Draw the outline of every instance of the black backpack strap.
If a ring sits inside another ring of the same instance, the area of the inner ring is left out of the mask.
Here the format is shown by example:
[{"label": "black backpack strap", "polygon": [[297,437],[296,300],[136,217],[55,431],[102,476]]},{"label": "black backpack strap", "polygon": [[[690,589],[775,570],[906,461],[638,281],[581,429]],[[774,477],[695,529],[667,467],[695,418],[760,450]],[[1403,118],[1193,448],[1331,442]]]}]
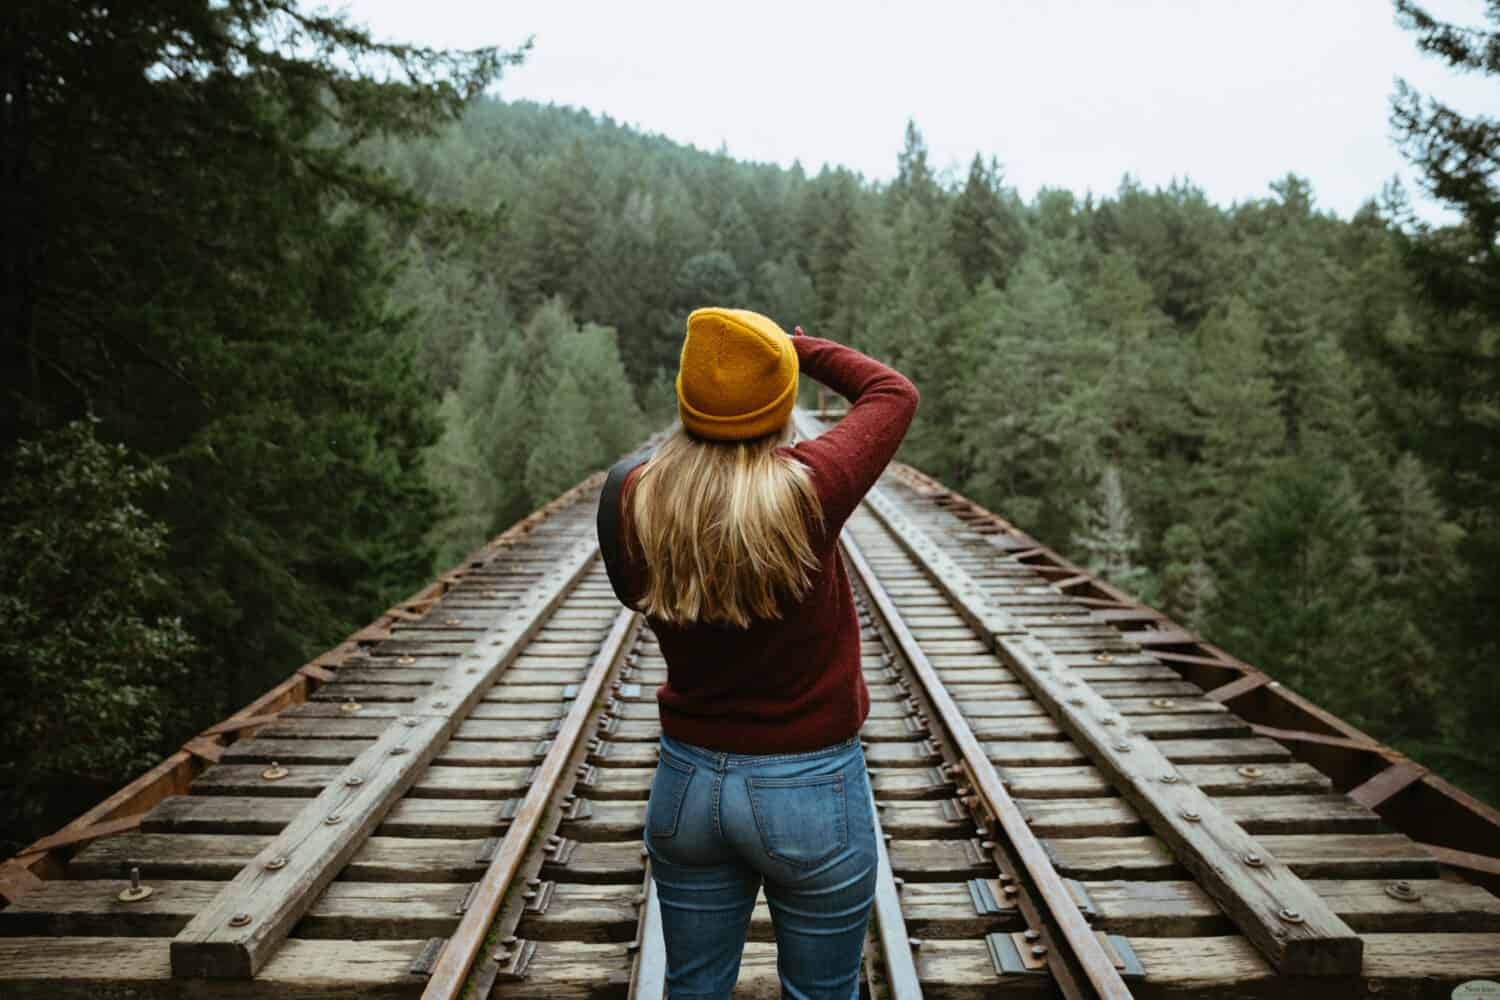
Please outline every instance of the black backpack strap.
[{"label": "black backpack strap", "polygon": [[620,502],[624,481],[632,470],[650,458],[654,451],[653,447],[624,458],[610,469],[602,490],[597,516],[597,530],[600,548],[611,585],[619,601],[628,608],[639,610],[627,595],[624,571],[624,558],[619,536]]}]

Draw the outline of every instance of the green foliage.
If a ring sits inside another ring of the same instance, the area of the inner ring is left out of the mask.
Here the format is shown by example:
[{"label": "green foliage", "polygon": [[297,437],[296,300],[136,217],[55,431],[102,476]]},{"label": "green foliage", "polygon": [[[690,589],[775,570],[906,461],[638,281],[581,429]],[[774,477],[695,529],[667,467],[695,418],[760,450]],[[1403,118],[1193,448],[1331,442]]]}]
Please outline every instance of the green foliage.
[{"label": "green foliage", "polygon": [[1111,462],[1105,466],[1100,478],[1096,499],[1083,510],[1081,517],[1084,526],[1072,536],[1073,545],[1088,555],[1086,566],[1091,572],[1128,593],[1135,592],[1145,571],[1132,560],[1141,545],[1121,483],[1119,469]]},{"label": "green foliage", "polygon": [[[170,475],[171,488],[140,495],[147,523],[166,526],[159,550],[110,552],[112,563],[160,575],[151,599],[200,643],[193,683],[142,687],[140,663],[163,663],[139,626],[140,659],[111,665],[89,658],[80,680],[136,703],[140,741],[120,732],[122,713],[110,702],[100,717],[97,746],[133,767],[148,743],[180,740],[248,700],[427,577],[430,559],[422,537],[437,499],[420,472],[420,453],[437,437],[436,400],[419,373],[406,310],[391,302],[395,265],[425,207],[421,197],[354,151],[361,142],[430,133],[484,88],[513,57],[490,49],[459,53],[377,42],[337,16],[305,13],[289,0],[229,0],[212,4],[19,1],[0,14],[9,46],[4,88],[5,236],[0,252],[0,453],[92,414],[105,437]],[[13,498],[15,523],[50,523],[46,495],[16,490],[14,465],[0,485]],[[53,708],[39,687],[16,710],[43,718],[109,698],[88,686]],[[77,755],[58,767],[89,775],[93,759]],[[60,823],[67,815],[54,811],[28,819],[27,827]],[[463,219],[429,214],[432,228]],[[68,570],[81,575],[91,564],[79,556]]]},{"label": "green foliage", "polygon": [[430,481],[450,497],[449,512],[433,521],[427,538],[438,548],[433,567],[444,569],[499,530],[635,447],[650,431],[621,363],[614,330],[593,324],[578,325],[559,296],[541,305],[520,330],[495,329],[475,336],[464,353],[459,386],[443,397],[443,435],[425,456]]},{"label": "green foliage", "polygon": [[197,648],[179,618],[158,613],[168,603],[169,583],[164,575],[167,529],[138,506],[143,495],[167,486],[167,472],[160,464],[139,461],[126,447],[97,440],[97,419],[76,420],[35,440],[21,441],[5,467],[0,497],[0,633],[0,695],[7,707],[7,724],[0,732],[0,811],[29,825],[56,805],[77,808],[81,803],[68,791],[83,780],[89,793],[121,783],[153,761],[174,727],[182,725],[175,688],[189,682],[189,663]]},{"label": "green foliage", "polygon": [[1271,464],[1249,495],[1241,546],[1221,554],[1220,590],[1209,617],[1208,628],[1213,640],[1321,704],[1335,697],[1353,721],[1376,715],[1387,693],[1379,680],[1381,618],[1376,607],[1377,579],[1372,553],[1375,529],[1350,475],[1286,458]]}]

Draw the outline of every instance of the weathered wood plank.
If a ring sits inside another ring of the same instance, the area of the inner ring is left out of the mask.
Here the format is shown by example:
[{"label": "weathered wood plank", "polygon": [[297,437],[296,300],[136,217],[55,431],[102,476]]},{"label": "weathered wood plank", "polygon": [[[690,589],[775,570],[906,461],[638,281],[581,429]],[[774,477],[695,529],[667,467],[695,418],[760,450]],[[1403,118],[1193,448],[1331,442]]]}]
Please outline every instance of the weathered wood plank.
[{"label": "weathered wood plank", "polygon": [[409,1000],[419,994],[423,980],[408,969],[426,941],[287,941],[254,980],[173,979],[167,938],[0,938],[0,994],[10,1000],[132,1000],[143,996],[156,1000],[331,1000],[350,997]]},{"label": "weathered wood plank", "polygon": [[345,779],[330,784],[279,833],[173,940],[171,951],[174,975],[247,978],[253,976],[375,827],[390,807],[413,783],[454,725],[450,718],[411,718],[411,725],[394,725],[345,769]]},{"label": "weathered wood plank", "polygon": [[[151,884],[152,894],[143,900],[127,903],[118,900],[121,881],[50,880],[22,904],[0,910],[0,935],[172,937],[216,897],[224,885],[213,881],[158,881]],[[456,910],[467,890],[462,884],[414,884],[335,882],[327,887],[293,931],[294,937],[399,940],[446,935],[458,921]]]},{"label": "weathered wood plank", "polygon": [[[221,762],[228,764],[268,763],[275,761],[284,764],[322,763],[330,764],[347,763],[372,742],[365,740],[281,739],[257,738],[237,742],[226,748]],[[434,765],[477,766],[531,766],[539,759],[538,740],[478,741],[454,739],[447,742],[434,757]]]},{"label": "weathered wood plank", "polygon": [[[271,797],[305,797],[318,795],[324,789],[345,779],[347,768],[329,764],[301,764],[286,767],[287,776],[275,781],[266,781],[262,776],[267,769],[262,764],[246,765],[221,764],[207,769],[193,782],[192,793],[200,795],[263,795]],[[434,766],[412,779],[411,794],[428,798],[509,798],[523,790],[533,767]]]},{"label": "weathered wood plank", "polygon": [[[1176,772],[1205,793],[1214,796],[1289,793],[1311,794],[1332,791],[1332,784],[1328,777],[1307,764],[1295,762],[1261,764],[1244,771],[1233,765],[1180,765]],[[1090,765],[1061,767],[1004,767],[1000,772],[1009,781],[1012,794],[1019,798],[1067,798],[1115,795],[1114,787],[1102,772]]]},{"label": "weathered wood plank", "polygon": [[[1259,838],[1268,866],[1273,856],[1300,877],[1351,878],[1433,878],[1439,873],[1433,859],[1402,834],[1338,835],[1266,834]],[[1060,871],[1077,878],[1180,878],[1185,872],[1177,856],[1155,837],[1050,838],[1045,843]]]},{"label": "weathered wood plank", "polygon": [[[1255,834],[1293,833],[1316,834],[1375,832],[1380,824],[1379,816],[1341,795],[1312,795],[1231,796],[1215,800],[1227,816]],[[1147,833],[1146,824],[1130,805],[1122,799],[1101,797],[1086,799],[1029,799],[1022,804],[1037,835],[1058,837],[1121,836]]]},{"label": "weathered wood plank", "polygon": [[[144,818],[141,829],[146,833],[169,833],[276,834],[293,819],[302,806],[299,800],[250,796],[176,796],[161,803]],[[377,826],[377,835],[391,837],[472,838],[490,836],[507,829],[517,800],[435,799],[406,797],[396,803]],[[643,803],[636,809],[643,814]]]},{"label": "weathered wood plank", "polygon": [[[1436,879],[1408,881],[1410,899],[1398,899],[1388,891],[1391,881],[1309,879],[1309,887],[1321,896],[1340,917],[1361,933],[1484,931],[1500,931],[1500,900],[1479,887]],[[1218,906],[1191,881],[1116,881],[1082,882],[1098,928],[1130,936],[1214,936],[1232,933],[1232,926]]]}]

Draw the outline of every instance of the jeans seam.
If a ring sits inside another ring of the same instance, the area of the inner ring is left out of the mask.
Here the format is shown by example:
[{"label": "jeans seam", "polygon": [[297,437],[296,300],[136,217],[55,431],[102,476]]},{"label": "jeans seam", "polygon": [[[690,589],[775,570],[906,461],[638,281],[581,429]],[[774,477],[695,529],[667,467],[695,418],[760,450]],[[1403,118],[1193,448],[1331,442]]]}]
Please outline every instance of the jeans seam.
[{"label": "jeans seam", "polygon": [[715,835],[722,838],[723,834],[720,813],[720,794],[724,778],[723,774],[716,774],[713,786],[712,803],[712,812]]}]

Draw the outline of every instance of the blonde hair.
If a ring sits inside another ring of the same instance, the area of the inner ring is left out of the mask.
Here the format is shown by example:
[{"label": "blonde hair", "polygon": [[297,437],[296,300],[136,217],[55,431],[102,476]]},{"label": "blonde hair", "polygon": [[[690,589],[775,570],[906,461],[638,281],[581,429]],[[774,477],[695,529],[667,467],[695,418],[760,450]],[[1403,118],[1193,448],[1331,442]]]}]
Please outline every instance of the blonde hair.
[{"label": "blonde hair", "polygon": [[778,598],[784,594],[799,602],[813,585],[810,571],[818,567],[804,513],[822,529],[824,515],[807,466],[774,450],[791,439],[791,421],[781,431],[742,441],[716,441],[693,436],[679,426],[642,466],[631,491],[628,514],[646,566],[647,586],[638,602],[641,612],[676,625],[720,621],[744,628],[755,618],[781,618]]}]

